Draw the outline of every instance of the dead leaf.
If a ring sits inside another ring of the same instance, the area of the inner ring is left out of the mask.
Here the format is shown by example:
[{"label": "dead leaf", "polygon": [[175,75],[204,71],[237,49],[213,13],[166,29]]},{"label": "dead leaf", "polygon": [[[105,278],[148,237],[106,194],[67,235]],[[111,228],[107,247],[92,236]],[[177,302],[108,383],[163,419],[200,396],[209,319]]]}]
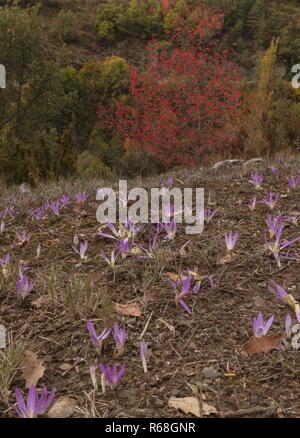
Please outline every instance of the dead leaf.
[{"label": "dead leaf", "polygon": [[60,243],[60,239],[58,238],[54,239],[47,240],[47,242],[52,244],[57,245]]},{"label": "dead leaf", "polygon": [[130,252],[131,254],[136,255],[144,255],[145,253],[142,249],[136,246],[134,247],[130,250]]},{"label": "dead leaf", "polygon": [[76,207],[78,207],[80,209],[84,204],[84,200],[78,199],[80,200],[76,200]]},{"label": "dead leaf", "polygon": [[[177,409],[181,409],[184,413],[188,414],[191,413],[197,417],[200,417],[201,414],[198,399],[195,397],[191,397],[179,398],[171,397],[168,403],[169,407],[171,407]],[[215,407],[206,403],[202,403],[202,414],[206,416],[208,416],[212,414],[217,414],[217,411]]]},{"label": "dead leaf", "polygon": [[198,399],[195,397],[191,397],[179,398],[171,397],[168,402],[169,407],[182,410],[183,412],[187,414],[191,413],[197,417],[200,417],[200,409]]},{"label": "dead leaf", "polygon": [[76,402],[75,400],[66,396],[60,396],[49,411],[48,413],[48,417],[53,418],[67,418],[71,416],[73,414]]},{"label": "dead leaf", "polygon": [[202,403],[202,407],[203,415],[204,415],[208,416],[212,414],[217,414],[217,410],[213,405],[205,404],[207,403]]},{"label": "dead leaf", "polygon": [[164,324],[171,332],[175,333],[175,327],[170,324],[161,318],[158,318],[158,320]]},{"label": "dead leaf", "polygon": [[148,301],[155,302],[155,301],[159,301],[161,296],[164,293],[161,291],[157,290],[152,292],[148,295]]},{"label": "dead leaf", "polygon": [[72,367],[73,366],[67,363],[65,363],[59,366],[59,368],[60,370],[65,371],[70,370]]},{"label": "dead leaf", "polygon": [[263,336],[255,338],[249,341],[246,345],[242,350],[248,354],[258,354],[262,353],[267,352],[278,347],[281,341],[281,336],[279,335],[265,335],[267,336]]},{"label": "dead leaf", "polygon": [[233,254],[230,253],[232,252],[228,252],[227,254],[219,259],[218,262],[219,265],[223,265],[230,262],[233,258]]},{"label": "dead leaf", "polygon": [[23,361],[23,366],[22,375],[25,380],[26,384],[26,388],[29,388],[32,384],[36,386],[38,382],[41,377],[43,377],[45,369],[46,369],[43,365],[43,361],[39,359],[35,353],[27,349],[24,353],[25,357]]},{"label": "dead leaf", "polygon": [[124,315],[133,316],[137,316],[137,317],[141,316],[141,312],[140,307],[138,303],[124,303],[126,304],[115,303],[115,308],[116,312]]}]

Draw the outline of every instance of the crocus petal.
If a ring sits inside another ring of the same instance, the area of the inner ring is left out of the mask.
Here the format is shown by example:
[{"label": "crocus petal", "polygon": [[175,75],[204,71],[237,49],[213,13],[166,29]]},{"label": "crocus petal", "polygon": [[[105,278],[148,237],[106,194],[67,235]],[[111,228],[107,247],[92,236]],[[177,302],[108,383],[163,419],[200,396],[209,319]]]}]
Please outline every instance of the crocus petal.
[{"label": "crocus petal", "polygon": [[34,385],[32,384],[30,387],[27,400],[27,411],[28,415],[33,416],[35,416],[36,413],[35,410],[37,398],[37,391]]},{"label": "crocus petal", "polygon": [[18,388],[15,389],[15,393],[17,404],[17,406],[14,406],[15,410],[16,410],[20,417],[25,418],[27,417],[27,408],[22,394]]},{"label": "crocus petal", "polygon": [[179,300],[180,305],[190,314],[192,314],[191,310],[190,309],[187,305],[183,300]]},{"label": "crocus petal", "polygon": [[269,330],[274,320],[275,316],[273,314],[266,323],[264,327],[264,334],[268,334],[267,333]]}]

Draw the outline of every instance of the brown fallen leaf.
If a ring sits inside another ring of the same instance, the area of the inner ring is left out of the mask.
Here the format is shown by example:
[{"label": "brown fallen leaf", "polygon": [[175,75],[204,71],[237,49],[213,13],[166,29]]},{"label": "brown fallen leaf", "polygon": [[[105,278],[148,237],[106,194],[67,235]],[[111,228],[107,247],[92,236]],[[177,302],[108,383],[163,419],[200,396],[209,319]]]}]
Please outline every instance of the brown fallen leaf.
[{"label": "brown fallen leaf", "polygon": [[267,336],[263,336],[255,338],[249,341],[246,345],[242,350],[248,354],[258,354],[270,351],[271,350],[279,347],[281,340],[281,336],[279,335],[265,335]]},{"label": "brown fallen leaf", "polygon": [[84,201],[79,199],[80,200],[76,200],[75,205],[76,203],[76,207],[80,209],[84,204]]},{"label": "brown fallen leaf", "polygon": [[[181,409],[184,413],[188,414],[191,413],[197,417],[200,417],[201,413],[198,399],[195,397],[189,397],[179,398],[171,397],[168,403],[169,407],[172,407],[176,409]],[[202,403],[202,413],[203,415],[208,416],[212,414],[217,414],[217,411],[215,407],[206,403]]]},{"label": "brown fallen leaf", "polygon": [[140,307],[138,303],[124,303],[126,304],[115,303],[115,308],[116,312],[124,315],[133,316],[137,316],[137,317],[141,316],[141,312]]},{"label": "brown fallen leaf", "polygon": [[155,301],[159,301],[161,297],[161,295],[164,293],[161,291],[157,290],[152,292],[148,295],[148,301],[155,302]]},{"label": "brown fallen leaf", "polygon": [[202,403],[202,409],[203,415],[209,416],[209,415],[213,414],[217,414],[217,409],[212,405],[210,405],[206,403]]},{"label": "brown fallen leaf", "polygon": [[161,318],[158,318],[158,321],[162,322],[172,333],[175,333],[175,327],[170,324]]},{"label": "brown fallen leaf", "polygon": [[130,250],[130,252],[131,254],[136,255],[145,255],[145,252],[140,248],[136,246],[134,247]]},{"label": "brown fallen leaf", "polygon": [[41,377],[43,377],[45,369],[46,369],[43,365],[43,361],[39,359],[35,353],[27,349],[24,353],[24,359],[22,365],[23,370],[22,371],[22,375],[26,383],[26,388],[29,388],[32,384],[36,386],[38,382]]},{"label": "brown fallen leaf", "polygon": [[65,371],[70,370],[72,367],[72,365],[67,363],[65,363],[59,366],[59,368],[60,370]]},{"label": "brown fallen leaf", "polygon": [[232,255],[229,251],[227,254],[219,259],[218,262],[219,265],[223,265],[230,262],[233,258],[233,253]]},{"label": "brown fallen leaf", "polygon": [[75,400],[66,396],[60,396],[48,412],[48,417],[53,418],[67,418],[71,416],[73,414],[76,402]]},{"label": "brown fallen leaf", "polygon": [[47,240],[47,242],[52,244],[57,245],[60,243],[60,239],[58,238],[54,239]]},{"label": "brown fallen leaf", "polygon": [[195,415],[196,417],[200,417],[200,409],[198,399],[195,397],[189,397],[179,398],[171,397],[168,402],[168,406],[172,408],[179,409],[181,409],[184,413],[188,414],[191,413]]}]

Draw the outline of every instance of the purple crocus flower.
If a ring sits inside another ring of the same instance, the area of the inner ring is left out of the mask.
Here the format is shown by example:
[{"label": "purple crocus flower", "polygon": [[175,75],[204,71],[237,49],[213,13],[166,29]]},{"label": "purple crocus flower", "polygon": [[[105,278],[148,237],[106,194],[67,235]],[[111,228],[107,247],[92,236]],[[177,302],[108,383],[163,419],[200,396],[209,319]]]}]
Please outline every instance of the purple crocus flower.
[{"label": "purple crocus flower", "polygon": [[265,336],[268,332],[272,324],[274,319],[274,315],[272,315],[266,323],[264,323],[263,318],[263,316],[261,312],[259,312],[257,318],[253,318],[252,322],[254,334],[256,338],[257,337]]},{"label": "purple crocus flower", "polygon": [[290,187],[294,189],[295,188],[298,186],[300,180],[300,176],[298,176],[295,178],[293,177],[288,179],[288,184],[289,182]]},{"label": "purple crocus flower", "polygon": [[109,257],[103,252],[101,252],[100,255],[113,269],[115,267],[115,263],[118,255],[118,252],[115,256],[115,252],[113,249],[111,252],[110,260]]},{"label": "purple crocus flower", "polygon": [[253,211],[256,205],[257,199],[255,195],[252,199],[251,198],[248,205],[251,211]]},{"label": "purple crocus flower", "polygon": [[278,233],[279,233],[280,229],[283,228],[283,223],[284,217],[282,216],[278,216],[274,218],[271,218],[273,217],[269,215],[266,221],[269,229],[270,235],[271,239],[272,238]]},{"label": "purple crocus flower", "polygon": [[[190,309],[184,301],[183,298],[190,292],[191,284],[191,278],[192,277],[188,276],[180,280],[179,280],[172,284],[175,289],[175,293],[176,293],[175,297],[175,301],[180,303],[179,304],[186,310],[187,313],[192,314],[191,310]],[[180,293],[178,289],[181,285],[181,291]]]},{"label": "purple crocus flower", "polygon": [[272,252],[279,267],[281,267],[281,263],[280,259],[279,252],[286,247],[289,246],[294,243],[300,239],[300,236],[294,239],[280,243],[281,235],[283,228],[284,227],[280,227],[276,232],[276,238],[274,243],[272,245],[265,237],[265,241],[266,245],[271,252]]},{"label": "purple crocus flower", "polygon": [[106,220],[106,224],[109,228],[112,231],[113,235],[110,235],[106,233],[98,232],[96,234],[102,237],[106,237],[114,239],[119,238],[119,233],[115,227],[110,221]]},{"label": "purple crocus flower", "polygon": [[19,277],[16,283],[16,286],[17,290],[21,296],[22,300],[23,299],[31,292],[35,285],[35,282],[30,282],[26,274],[22,273]]},{"label": "purple crocus flower", "polygon": [[230,233],[225,234],[225,240],[228,252],[233,250],[235,246],[239,236],[238,232],[235,232],[233,236],[232,231],[228,232]]},{"label": "purple crocus flower", "polygon": [[169,178],[168,176],[166,183],[166,187],[163,182],[162,184],[161,182],[160,189],[161,189],[165,191],[167,191],[171,190],[172,187],[174,183],[174,179],[171,175]]},{"label": "purple crocus flower", "polygon": [[51,210],[54,214],[58,216],[60,215],[60,211],[61,205],[59,200],[55,200],[57,201],[47,201],[44,206],[46,208]]},{"label": "purple crocus flower", "polygon": [[124,351],[124,346],[126,337],[126,333],[125,326],[122,327],[124,328],[119,327],[117,323],[115,323],[114,326],[113,332],[113,336],[115,340],[118,356],[119,356],[123,355]]},{"label": "purple crocus flower", "polygon": [[44,207],[40,207],[38,208],[33,211],[32,210],[31,216],[36,219],[40,220],[45,218],[45,209]]},{"label": "purple crocus flower", "polygon": [[167,234],[166,235],[164,239],[174,239],[177,231],[177,226],[174,216],[169,223],[161,223],[162,228],[166,231]]},{"label": "purple crocus flower", "polygon": [[136,244],[136,247],[140,248],[141,250],[145,251],[146,255],[138,255],[138,258],[150,258],[154,259],[155,257],[155,250],[157,246],[160,228],[160,224],[157,224],[156,230],[153,236],[149,238],[148,249],[145,248],[140,245]]},{"label": "purple crocus flower", "polygon": [[2,268],[3,272],[3,276],[6,278],[8,275],[8,266],[10,262],[11,258],[11,254],[7,254],[4,259],[0,259],[0,265]]},{"label": "purple crocus flower", "polygon": [[0,211],[0,218],[4,219],[10,214],[12,215],[14,211],[15,207],[13,206],[8,206],[10,207],[6,207],[3,211]]},{"label": "purple crocus flower", "polygon": [[287,293],[284,287],[281,286],[277,284],[276,284],[272,279],[271,284],[268,288],[271,292],[275,294],[276,298],[283,302],[285,304],[287,304],[295,311],[296,315],[300,311],[299,306],[299,304],[292,295]]},{"label": "purple crocus flower", "polygon": [[268,290],[275,294],[276,298],[286,303],[288,298],[288,294],[285,289],[285,288],[275,283],[276,282],[272,280],[270,286],[268,286]]},{"label": "purple crocus flower", "polygon": [[131,239],[133,240],[142,227],[143,226],[138,226],[133,223],[130,219],[127,219],[125,223],[119,225],[119,230],[116,229],[116,228],[110,221],[106,220],[106,224],[109,228],[113,234],[114,235],[110,235],[106,233],[98,232],[95,234],[102,236],[102,237],[106,237],[114,239],[125,238]]},{"label": "purple crocus flower", "polygon": [[61,204],[61,208],[63,208],[67,205],[69,204],[70,200],[70,199],[67,195],[63,195],[59,200],[60,204]]},{"label": "purple crocus flower", "polygon": [[6,258],[0,259],[0,266],[3,268],[7,268],[7,267],[10,262],[11,258],[11,254],[8,254],[4,257]]},{"label": "purple crocus flower", "polygon": [[76,253],[80,255],[80,259],[86,261],[87,259],[86,253],[88,246],[88,241],[84,241],[86,242],[80,243],[80,247],[79,252],[72,244],[71,246]]},{"label": "purple crocus flower", "polygon": [[270,207],[269,208],[273,210],[281,195],[278,192],[273,198],[273,192],[267,194],[266,198],[265,198],[258,202],[263,203]]},{"label": "purple crocus flower", "polygon": [[146,373],[148,372],[147,365],[148,345],[148,343],[143,339],[140,344],[140,355],[143,367],[144,373]]},{"label": "purple crocus flower", "polygon": [[219,208],[215,209],[212,213],[212,211],[209,207],[208,209],[204,211],[204,219],[206,223],[209,223],[213,218],[219,211]]},{"label": "purple crocus flower", "polygon": [[128,238],[118,238],[120,239],[116,240],[116,246],[123,259],[129,254],[132,246],[131,242],[129,242]]},{"label": "purple crocus flower", "polygon": [[75,195],[75,199],[77,203],[81,205],[88,199],[88,195],[86,195],[83,191],[82,193],[78,193]]},{"label": "purple crocus flower", "polygon": [[285,330],[287,337],[290,337],[291,335],[292,319],[290,314],[289,313],[286,317],[285,322]]},{"label": "purple crocus flower", "polygon": [[19,244],[21,245],[27,241],[29,241],[31,236],[31,234],[26,232],[27,231],[23,230],[22,233],[18,233],[18,232],[16,233],[17,237],[19,240]]},{"label": "purple crocus flower", "polygon": [[15,394],[17,403],[13,406],[20,418],[35,418],[39,415],[44,413],[52,402],[55,395],[56,389],[52,389],[47,397],[48,392],[46,387],[44,387],[39,398],[37,390],[32,383],[29,390],[27,400],[27,405],[23,397],[23,396],[18,388],[15,389]]},{"label": "purple crocus flower", "polygon": [[288,252],[284,254],[283,252],[282,257],[285,259],[297,261],[299,262],[300,261],[300,257],[299,253],[296,252],[298,251],[293,250],[295,251],[288,251]]},{"label": "purple crocus flower", "polygon": [[137,225],[130,219],[132,218],[128,218],[126,222],[124,223],[125,235],[120,237],[126,237],[133,240],[139,232],[142,229],[143,225]]},{"label": "purple crocus flower", "polygon": [[273,172],[275,172],[279,169],[275,166],[273,164],[271,167],[270,165],[270,170]]},{"label": "purple crocus flower", "polygon": [[255,173],[251,175],[251,178],[250,182],[254,184],[256,188],[259,188],[261,183],[263,182],[263,178],[262,175]]},{"label": "purple crocus flower", "polygon": [[87,326],[91,339],[92,342],[95,347],[99,347],[101,348],[103,340],[105,340],[108,336],[110,334],[111,330],[106,328],[103,330],[99,336],[97,336],[93,323],[89,320],[86,321],[87,325]]},{"label": "purple crocus flower", "polygon": [[111,369],[109,365],[105,366],[103,364],[99,363],[99,367],[102,373],[107,381],[111,387],[112,388],[116,386],[124,375],[125,368],[125,364],[123,364],[119,372],[118,372],[116,363]]}]

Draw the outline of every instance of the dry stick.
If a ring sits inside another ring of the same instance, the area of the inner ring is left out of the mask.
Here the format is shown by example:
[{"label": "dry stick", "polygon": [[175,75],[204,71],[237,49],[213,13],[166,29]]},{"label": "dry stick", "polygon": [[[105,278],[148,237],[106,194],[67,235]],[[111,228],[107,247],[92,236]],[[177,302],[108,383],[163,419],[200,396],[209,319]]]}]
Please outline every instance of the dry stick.
[{"label": "dry stick", "polygon": [[147,329],[153,314],[153,311],[152,311],[143,330],[142,334],[140,336],[139,340],[143,340],[142,339]]},{"label": "dry stick", "polygon": [[194,329],[192,333],[185,344],[185,347],[183,348],[187,349],[188,346],[190,341],[192,338],[197,329],[198,329],[199,325],[197,325],[195,329]]},{"label": "dry stick", "polygon": [[257,407],[246,409],[242,409],[235,411],[224,412],[222,416],[223,417],[234,417],[246,415],[253,414],[263,413],[266,412],[272,408],[273,407],[269,406],[267,407]]}]

